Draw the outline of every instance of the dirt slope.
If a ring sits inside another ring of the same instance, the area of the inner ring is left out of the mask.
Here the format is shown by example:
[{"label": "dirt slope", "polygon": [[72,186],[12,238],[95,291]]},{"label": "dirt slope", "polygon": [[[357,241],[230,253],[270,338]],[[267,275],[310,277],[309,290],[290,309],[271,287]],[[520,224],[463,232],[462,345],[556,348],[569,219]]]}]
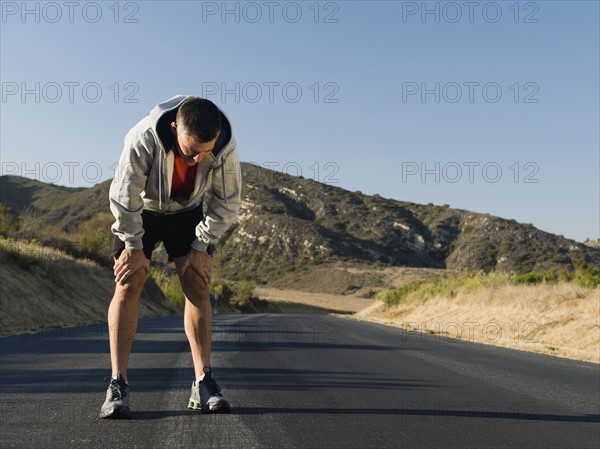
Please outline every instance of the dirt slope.
[{"label": "dirt slope", "polygon": [[[114,279],[110,270],[90,261],[75,259],[57,250],[39,247],[32,254],[31,246],[21,248],[16,256],[12,247],[8,253],[3,245],[0,267],[0,327],[2,336],[54,327],[58,327],[105,322],[109,303],[114,291]],[[177,314],[175,307],[168,303],[156,285],[150,283],[145,287],[139,308],[139,317],[163,316]]]}]

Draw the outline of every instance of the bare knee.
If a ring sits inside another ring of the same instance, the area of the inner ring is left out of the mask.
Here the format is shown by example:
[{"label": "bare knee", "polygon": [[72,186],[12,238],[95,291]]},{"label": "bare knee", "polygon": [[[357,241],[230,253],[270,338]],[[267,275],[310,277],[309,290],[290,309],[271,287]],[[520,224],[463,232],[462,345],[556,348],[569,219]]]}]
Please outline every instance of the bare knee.
[{"label": "bare knee", "polygon": [[148,275],[145,270],[139,270],[132,274],[125,280],[123,284],[117,284],[116,289],[116,294],[120,293],[124,298],[131,299],[139,299],[139,296],[148,277]]},{"label": "bare knee", "polygon": [[180,279],[183,291],[187,298],[193,301],[209,301],[209,292],[208,287],[200,275],[193,269],[189,268]]}]

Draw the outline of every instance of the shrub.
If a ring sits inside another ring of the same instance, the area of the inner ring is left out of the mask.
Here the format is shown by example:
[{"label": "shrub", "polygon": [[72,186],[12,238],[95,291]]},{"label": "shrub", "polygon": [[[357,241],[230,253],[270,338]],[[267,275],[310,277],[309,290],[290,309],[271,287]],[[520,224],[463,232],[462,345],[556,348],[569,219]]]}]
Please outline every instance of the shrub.
[{"label": "shrub", "polygon": [[394,290],[382,291],[377,294],[375,298],[383,301],[388,307],[404,301],[415,300],[426,300],[438,295],[453,298],[460,292],[474,292],[482,288],[499,287],[505,285],[520,285],[525,284],[530,285],[546,283],[556,283],[560,282],[571,283],[586,288],[597,288],[600,284],[600,268],[590,268],[580,262],[574,272],[563,270],[564,271],[549,270],[542,272],[533,272],[522,274],[517,274],[499,271],[488,273],[481,271],[474,273],[448,275],[437,279],[412,281]]},{"label": "shrub", "polygon": [[111,258],[114,236],[111,231],[111,226],[114,221],[114,218],[111,213],[102,212],[96,214],[90,219],[80,224],[77,228],[70,236],[72,242],[76,249],[86,257],[90,258],[104,264],[108,263],[112,264]]},{"label": "shrub", "polygon": [[159,287],[168,301],[176,306],[178,310],[183,311],[185,306],[185,296],[179,281],[178,275],[174,274],[169,275],[154,267],[151,267],[151,277]]},{"label": "shrub", "polygon": [[229,302],[232,297],[234,293],[231,287],[226,283],[222,281],[211,281],[211,289],[213,293],[213,299],[217,292],[220,296],[220,300],[225,302]]},{"label": "shrub", "polygon": [[554,270],[548,270],[544,272],[531,272],[518,275],[515,275],[512,283],[516,285],[523,284],[535,284],[555,282],[559,281],[559,274]]},{"label": "shrub", "polygon": [[572,282],[577,285],[581,286],[581,287],[593,289],[600,285],[600,268],[596,267],[592,268],[587,267],[576,269]]},{"label": "shrub", "polygon": [[234,296],[239,300],[249,300],[253,298],[253,292],[256,287],[255,282],[250,280],[242,280],[237,283],[234,290]]},{"label": "shrub", "polygon": [[0,203],[0,236],[5,237],[9,236],[13,233],[18,229],[18,223],[16,218],[9,207],[2,203]]},{"label": "shrub", "polygon": [[407,299],[410,293],[419,290],[425,281],[420,280],[418,281],[412,281],[394,290],[383,291],[378,293],[375,298],[380,300],[384,302],[387,306],[391,306],[399,303]]},{"label": "shrub", "polygon": [[242,280],[238,281],[233,290],[233,295],[230,300],[230,304],[237,308],[242,309],[247,308],[250,303],[253,299],[256,299],[253,293],[256,286],[255,282],[250,280]]},{"label": "shrub", "polygon": [[54,226],[48,223],[47,218],[41,213],[31,206],[29,206],[18,214],[18,219],[17,230],[15,233],[15,237],[26,240],[31,240],[35,239],[41,242],[46,243],[51,241],[61,234],[61,231]]}]

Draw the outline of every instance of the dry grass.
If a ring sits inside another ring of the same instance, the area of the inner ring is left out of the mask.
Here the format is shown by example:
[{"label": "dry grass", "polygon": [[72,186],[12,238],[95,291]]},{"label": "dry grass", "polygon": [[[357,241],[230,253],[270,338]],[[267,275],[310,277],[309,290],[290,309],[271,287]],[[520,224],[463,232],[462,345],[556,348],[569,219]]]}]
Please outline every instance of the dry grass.
[{"label": "dry grass", "polygon": [[415,330],[529,351],[600,363],[600,288],[588,289],[568,284],[542,285],[506,285],[494,287],[484,287],[471,292],[462,291],[452,298],[438,295],[426,300],[410,300],[388,309],[382,306],[357,314],[358,318],[376,321]]},{"label": "dry grass", "polygon": [[[114,291],[114,278],[111,270],[88,260],[77,259],[53,248],[45,247],[33,242],[0,238],[0,335],[4,336],[26,332],[37,331],[48,328],[105,322],[109,303]],[[156,286],[146,284],[139,308],[140,317],[163,316],[177,313],[174,307],[166,301]]]},{"label": "dry grass", "polygon": [[292,309],[296,311],[301,304],[311,308],[318,309],[318,308],[341,313],[353,313],[362,310],[373,302],[373,300],[351,296],[312,293],[274,288],[256,287],[254,292],[258,297],[276,305],[287,313],[297,313],[291,311]]},{"label": "dry grass", "polygon": [[[358,318],[438,335],[575,359],[600,363],[600,288],[590,289],[567,283],[531,285],[510,285],[510,276],[501,274],[489,277],[477,276],[466,280],[457,278],[448,270],[413,269],[407,268],[372,269],[383,277],[383,281],[376,289],[402,287],[414,281],[424,281],[428,285],[444,280],[444,274],[450,275],[448,282],[440,285],[441,290],[455,292],[457,296],[438,294],[426,299],[419,299],[417,290],[409,298],[389,308],[381,301],[365,300],[358,291],[353,295],[330,295],[269,288],[257,288],[254,293],[284,308],[290,304],[302,304],[347,312],[360,310],[354,316]],[[367,273],[369,268],[335,267],[353,273]],[[431,293],[432,289],[424,288],[423,293]]]},{"label": "dry grass", "polygon": [[349,265],[342,263],[333,263],[320,266],[307,268],[291,273],[269,284],[268,286],[280,290],[342,296],[356,296],[364,298],[371,297],[384,290],[396,288],[409,282],[415,280],[436,278],[449,272],[449,270],[422,268],[398,267],[376,267],[366,264],[359,264]]}]

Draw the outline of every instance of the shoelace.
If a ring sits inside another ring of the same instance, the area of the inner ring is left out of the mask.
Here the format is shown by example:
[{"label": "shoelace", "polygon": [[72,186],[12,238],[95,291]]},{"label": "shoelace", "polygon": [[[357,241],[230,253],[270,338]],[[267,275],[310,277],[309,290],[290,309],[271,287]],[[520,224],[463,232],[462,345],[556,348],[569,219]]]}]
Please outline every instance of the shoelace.
[{"label": "shoelace", "polygon": [[207,374],[205,377],[201,382],[207,389],[210,393],[212,395],[220,395],[221,388],[220,387],[212,377],[213,376]]},{"label": "shoelace", "polygon": [[124,387],[111,377],[107,377],[104,382],[108,383],[109,387],[111,391],[111,401],[119,400],[123,398],[126,394]]}]

